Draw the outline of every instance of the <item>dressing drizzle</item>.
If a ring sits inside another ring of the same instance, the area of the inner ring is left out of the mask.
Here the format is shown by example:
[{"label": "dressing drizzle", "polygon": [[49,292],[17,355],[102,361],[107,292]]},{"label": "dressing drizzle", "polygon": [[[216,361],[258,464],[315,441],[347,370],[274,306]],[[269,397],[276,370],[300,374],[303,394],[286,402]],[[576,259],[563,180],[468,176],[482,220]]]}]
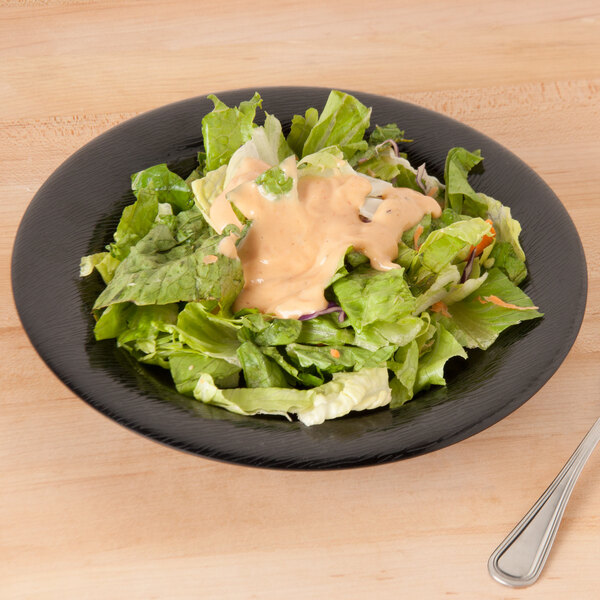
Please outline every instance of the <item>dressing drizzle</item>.
[{"label": "dressing drizzle", "polygon": [[220,232],[229,224],[241,225],[232,209],[230,200],[234,200],[236,206],[252,223],[247,235],[236,250],[233,239],[227,238],[221,243],[220,252],[231,257],[238,255],[242,263],[245,285],[234,305],[234,309],[255,308],[282,318],[294,318],[324,309],[327,305],[324,293],[350,246],[366,255],[374,269],[382,271],[400,267],[392,261],[398,256],[398,244],[403,232],[414,226],[428,213],[436,217],[441,216],[441,208],[434,199],[408,188],[388,188],[369,223],[361,219],[359,212],[371,190],[371,185],[366,178],[356,174],[343,174],[326,177],[308,175],[298,179],[297,192],[274,201],[264,197],[254,179],[270,167],[258,159],[246,158],[225,190],[212,203],[209,216],[214,227]]}]

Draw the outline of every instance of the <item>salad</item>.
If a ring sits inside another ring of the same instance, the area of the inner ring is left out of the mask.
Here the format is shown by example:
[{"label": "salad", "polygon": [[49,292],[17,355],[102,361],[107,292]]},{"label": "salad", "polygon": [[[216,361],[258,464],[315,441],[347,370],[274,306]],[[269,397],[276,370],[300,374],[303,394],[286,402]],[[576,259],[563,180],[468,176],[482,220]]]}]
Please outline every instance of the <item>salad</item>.
[{"label": "salad", "polygon": [[254,122],[263,101],[259,94],[230,108],[213,95],[214,109],[202,118],[204,149],[198,153],[198,165],[185,179],[161,163],[131,175],[131,186],[136,201],[124,209],[111,243],[101,252],[81,258],[80,275],[100,274],[106,286],[94,302],[95,340],[113,340],[140,362],[168,369],[178,392],[239,414],[296,416],[307,427],[356,411],[388,406],[396,409],[432,385],[445,385],[444,366],[453,357],[467,358],[466,349],[487,349],[505,328],[543,315],[519,286],[527,275],[524,253],[519,242],[521,227],[505,204],[471,188],[467,174],[483,159],[479,152],[457,147],[448,150],[442,182],[427,172],[425,164],[413,166],[401,149],[411,144],[396,124],[370,126],[371,110],[351,95],[333,90],[320,114],[313,106],[293,118],[286,136],[277,117],[266,112],[263,126]]}]

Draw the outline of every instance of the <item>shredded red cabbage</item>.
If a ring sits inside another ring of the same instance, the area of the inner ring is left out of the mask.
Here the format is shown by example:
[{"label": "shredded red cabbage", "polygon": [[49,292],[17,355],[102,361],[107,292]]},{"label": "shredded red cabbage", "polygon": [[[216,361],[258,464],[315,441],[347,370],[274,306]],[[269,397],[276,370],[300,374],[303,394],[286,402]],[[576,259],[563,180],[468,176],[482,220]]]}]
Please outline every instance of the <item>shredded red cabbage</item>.
[{"label": "shredded red cabbage", "polygon": [[469,277],[472,271],[474,261],[476,252],[476,248],[473,248],[468,258],[466,266],[460,279],[460,283],[464,283]]},{"label": "shredded red cabbage", "polygon": [[416,182],[423,191],[426,194],[428,190],[423,180],[424,176],[428,173],[426,173],[425,163],[423,163],[417,168],[416,177]]},{"label": "shredded red cabbage", "polygon": [[[375,150],[379,151],[379,149],[383,147],[387,144],[391,144],[390,145],[396,157],[399,156],[399,149],[397,143],[392,139],[388,139],[375,146]],[[360,159],[359,159],[357,164],[361,164],[371,159],[369,157],[365,157]]]},{"label": "shredded red cabbage", "polygon": [[322,315],[329,314],[335,312],[339,312],[338,318],[338,322],[343,322],[346,316],[345,313],[341,307],[333,302],[329,302],[327,308],[315,312],[300,316],[298,320],[303,321],[309,320]]},{"label": "shredded red cabbage", "polygon": [[398,156],[399,154],[399,149],[397,143],[392,139],[387,139],[377,146],[377,148],[379,148],[388,143],[392,146],[395,155]]}]

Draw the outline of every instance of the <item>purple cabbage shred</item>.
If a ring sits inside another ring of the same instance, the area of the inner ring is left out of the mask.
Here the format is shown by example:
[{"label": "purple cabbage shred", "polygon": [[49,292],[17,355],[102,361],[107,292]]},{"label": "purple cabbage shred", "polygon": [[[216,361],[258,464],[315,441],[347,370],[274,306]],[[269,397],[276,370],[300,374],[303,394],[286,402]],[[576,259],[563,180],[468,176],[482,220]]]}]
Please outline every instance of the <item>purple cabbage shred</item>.
[{"label": "purple cabbage shred", "polygon": [[329,302],[327,308],[322,310],[300,316],[299,319],[300,321],[304,321],[312,319],[322,315],[338,312],[338,322],[343,322],[346,316],[342,308],[338,305],[332,302]]},{"label": "purple cabbage shred", "polygon": [[460,279],[460,283],[464,283],[469,277],[472,271],[473,266],[476,252],[476,248],[473,248],[468,258],[466,266]]},{"label": "purple cabbage shred", "polygon": [[426,195],[427,191],[427,187],[424,182],[423,179],[426,174],[425,162],[424,164],[420,165],[417,169],[416,176],[416,182]]}]

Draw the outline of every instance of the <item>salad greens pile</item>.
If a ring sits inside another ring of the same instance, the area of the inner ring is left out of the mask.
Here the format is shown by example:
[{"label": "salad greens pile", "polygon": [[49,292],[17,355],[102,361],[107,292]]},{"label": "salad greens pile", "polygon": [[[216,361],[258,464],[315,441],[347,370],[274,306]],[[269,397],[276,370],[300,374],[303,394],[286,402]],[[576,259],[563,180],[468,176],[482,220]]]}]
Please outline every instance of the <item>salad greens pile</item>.
[{"label": "salad greens pile", "polygon": [[[468,181],[469,171],[483,159],[480,154],[456,146],[447,153],[443,183],[426,172],[424,164],[415,169],[397,145],[409,141],[394,123],[369,130],[371,110],[348,94],[333,90],[321,114],[313,107],[294,117],[286,137],[277,118],[267,113],[262,127],[253,122],[262,102],[258,93],[237,107],[228,107],[213,95],[214,109],[201,120],[205,151],[198,153],[198,165],[185,181],[162,163],[132,175],[132,190],[137,200],[125,208],[107,250],[81,258],[81,276],[97,271],[107,285],[94,303],[96,340],[112,339],[141,362],[169,369],[177,390],[181,393],[240,414],[295,415],[308,426],[358,410],[388,405],[395,409],[432,385],[445,385],[444,366],[451,357],[466,357],[465,348],[487,349],[506,327],[543,316],[518,286],[527,275],[525,256],[519,242],[520,226],[507,207],[487,195],[474,191]],[[210,204],[229,182],[244,157],[259,158],[273,166],[255,181],[274,203],[294,185],[281,163],[295,154],[298,158],[298,172],[326,177],[340,173],[361,173],[371,182],[374,201],[390,185],[410,188],[434,197],[443,209],[440,219],[427,214],[420,223],[402,235],[396,261],[400,268],[388,271],[374,271],[366,257],[350,247],[325,293],[330,307],[299,319],[280,319],[251,308],[233,313],[233,303],[245,284],[240,260],[219,253],[219,243],[234,230],[241,245],[251,223],[239,214],[244,229],[229,226],[220,234],[210,225]]]}]

